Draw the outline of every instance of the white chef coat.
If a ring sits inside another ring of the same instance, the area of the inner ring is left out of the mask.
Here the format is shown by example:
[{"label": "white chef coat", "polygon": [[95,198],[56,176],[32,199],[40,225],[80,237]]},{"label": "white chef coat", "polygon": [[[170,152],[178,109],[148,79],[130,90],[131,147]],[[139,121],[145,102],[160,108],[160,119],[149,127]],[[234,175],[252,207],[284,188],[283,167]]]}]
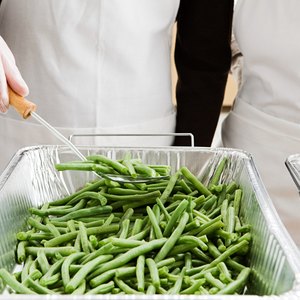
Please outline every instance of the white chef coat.
[{"label": "white chef coat", "polygon": [[234,14],[233,29],[236,41],[243,55],[242,82],[232,110],[223,123],[222,130],[222,141],[224,146],[244,149],[253,154],[254,160],[268,192],[279,214],[294,240],[300,247],[300,219],[299,215],[300,207],[300,201],[299,194],[284,164],[286,158],[291,154],[300,152],[300,42],[299,34],[300,22],[299,16],[300,10],[300,0],[239,0],[236,5]]},{"label": "white chef coat", "polygon": [[[3,0],[0,9],[0,33],[12,51],[22,75],[31,90],[28,99],[37,104],[37,112],[66,136],[75,133],[159,133],[174,132],[176,114],[171,98],[170,53],[172,28],[179,6],[179,0],[34,0]],[[0,170],[10,158],[20,147],[39,144],[60,144],[61,142],[33,120],[24,121],[11,109],[7,115],[0,115],[0,141],[3,145],[0,158]],[[129,138],[122,140],[118,138],[84,139],[80,144],[111,146],[157,146],[170,145],[173,137]]]}]

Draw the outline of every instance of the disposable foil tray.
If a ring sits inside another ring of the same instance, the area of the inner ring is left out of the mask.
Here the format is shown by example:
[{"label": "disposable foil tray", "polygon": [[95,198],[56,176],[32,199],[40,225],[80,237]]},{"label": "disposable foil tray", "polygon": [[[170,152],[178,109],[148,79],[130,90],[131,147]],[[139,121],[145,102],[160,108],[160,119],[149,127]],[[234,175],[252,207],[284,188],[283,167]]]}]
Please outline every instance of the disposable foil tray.
[{"label": "disposable foil tray", "polygon": [[287,158],[285,163],[287,167],[289,172],[295,183],[299,192],[300,192],[300,154],[295,154],[291,155]]},{"label": "disposable foil tray", "polygon": [[[115,147],[111,148],[83,147],[79,149],[86,155],[100,153],[114,159],[122,158],[127,151],[132,152],[132,157],[141,158],[145,163],[154,164],[167,164],[171,166],[173,172],[182,166],[186,166],[206,184],[211,176],[219,161],[225,156],[229,157],[230,161],[221,179],[225,183],[234,180],[243,187],[244,195],[240,210],[241,216],[246,222],[251,224],[253,239],[249,259],[252,270],[247,288],[246,295],[219,296],[215,295],[195,296],[181,295],[97,295],[93,296],[49,295],[17,295],[9,294],[4,290],[0,296],[0,299],[100,299],[117,299],[121,300],[130,299],[193,299],[197,300],[206,299],[300,299],[300,256],[298,250],[281,222],[263,185],[250,154],[237,150],[232,149],[187,147],[136,148]],[[66,147],[58,146],[36,146],[19,150],[9,164],[0,178],[0,266],[12,271],[16,265],[15,259],[16,233],[25,229],[26,219],[29,215],[28,208],[41,206],[45,202],[60,198],[74,192],[88,181],[93,179],[93,174],[89,172],[71,171],[57,172],[54,167],[55,163],[70,161],[78,159]]]}]

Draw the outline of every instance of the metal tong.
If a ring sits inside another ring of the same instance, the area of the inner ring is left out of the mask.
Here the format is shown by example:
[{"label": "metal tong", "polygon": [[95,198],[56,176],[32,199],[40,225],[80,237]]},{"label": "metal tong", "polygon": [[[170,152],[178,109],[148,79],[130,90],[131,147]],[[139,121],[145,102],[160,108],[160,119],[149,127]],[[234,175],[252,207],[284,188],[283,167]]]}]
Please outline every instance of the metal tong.
[{"label": "metal tong", "polygon": [[[87,159],[71,141],[66,138],[50,124],[35,112],[37,107],[36,104],[28,100],[21,96],[16,93],[8,86],[9,100],[9,104],[14,107],[21,116],[25,119],[31,116],[32,117],[46,128],[61,141],[71,149],[73,153],[77,155],[82,161],[87,161]],[[138,176],[134,178],[129,175],[105,174],[97,171],[92,173],[101,178],[106,178],[113,181],[121,183],[145,183],[150,182],[157,181],[161,179],[166,179],[170,176],[145,177],[143,176]]]}]

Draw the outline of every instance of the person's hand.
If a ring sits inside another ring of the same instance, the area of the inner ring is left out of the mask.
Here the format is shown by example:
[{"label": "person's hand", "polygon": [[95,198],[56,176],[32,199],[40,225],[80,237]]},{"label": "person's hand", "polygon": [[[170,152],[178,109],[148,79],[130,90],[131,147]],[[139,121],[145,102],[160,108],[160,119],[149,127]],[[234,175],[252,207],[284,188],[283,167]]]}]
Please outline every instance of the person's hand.
[{"label": "person's hand", "polygon": [[4,113],[7,111],[9,104],[8,93],[7,88],[7,84],[18,94],[24,97],[28,95],[29,91],[28,87],[21,75],[19,70],[16,65],[14,56],[5,42],[0,35],[0,111]]}]

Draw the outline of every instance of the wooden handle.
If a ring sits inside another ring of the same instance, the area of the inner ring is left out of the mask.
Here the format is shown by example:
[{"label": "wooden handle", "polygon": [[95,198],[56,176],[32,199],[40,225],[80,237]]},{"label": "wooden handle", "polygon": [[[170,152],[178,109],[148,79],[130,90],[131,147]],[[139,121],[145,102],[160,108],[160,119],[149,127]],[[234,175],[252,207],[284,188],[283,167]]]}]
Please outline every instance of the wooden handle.
[{"label": "wooden handle", "polygon": [[12,105],[23,118],[26,119],[29,117],[31,112],[36,110],[36,104],[33,103],[21,96],[16,93],[8,86],[9,104]]}]

